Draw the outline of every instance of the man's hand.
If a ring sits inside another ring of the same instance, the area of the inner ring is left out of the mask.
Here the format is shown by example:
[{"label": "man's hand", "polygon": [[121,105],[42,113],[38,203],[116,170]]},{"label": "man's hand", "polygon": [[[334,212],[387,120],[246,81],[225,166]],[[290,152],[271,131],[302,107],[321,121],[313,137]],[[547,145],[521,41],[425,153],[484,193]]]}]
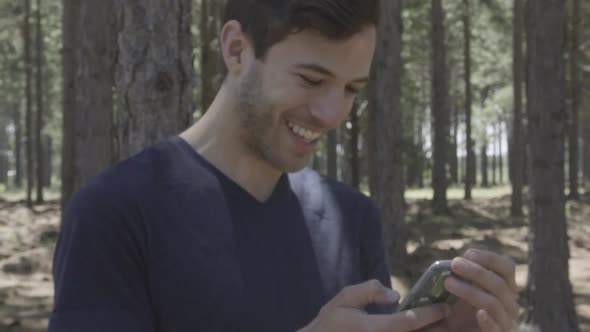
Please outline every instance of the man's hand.
[{"label": "man's hand", "polygon": [[452,315],[438,325],[442,327],[441,331],[455,332],[460,331],[472,332],[476,331],[489,332],[512,332],[519,316],[518,291],[515,280],[515,264],[509,259],[487,251],[474,249],[469,249],[463,256],[453,259],[451,267],[454,274],[462,278],[463,280],[450,276],[445,282],[445,288],[450,292],[456,295],[460,300],[453,309]]},{"label": "man's hand", "polygon": [[369,315],[362,309],[369,303],[386,304],[395,304],[399,299],[399,294],[383,286],[376,279],[360,284],[346,287],[322,308],[316,318],[307,326],[298,332],[404,332],[415,331],[441,320],[451,312],[448,304],[439,304],[388,315]]}]

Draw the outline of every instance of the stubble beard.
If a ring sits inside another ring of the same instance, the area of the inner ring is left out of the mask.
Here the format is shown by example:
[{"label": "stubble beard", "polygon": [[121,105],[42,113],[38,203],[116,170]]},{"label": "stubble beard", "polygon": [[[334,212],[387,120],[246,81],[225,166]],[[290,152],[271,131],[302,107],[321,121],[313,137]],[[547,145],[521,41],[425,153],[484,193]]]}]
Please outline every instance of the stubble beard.
[{"label": "stubble beard", "polygon": [[284,171],[284,168],[272,150],[270,139],[270,134],[273,124],[273,106],[266,98],[263,91],[259,65],[254,65],[249,71],[246,76],[240,87],[239,96],[238,110],[242,132],[242,139],[247,148],[255,154],[260,159],[268,163],[277,170]]}]

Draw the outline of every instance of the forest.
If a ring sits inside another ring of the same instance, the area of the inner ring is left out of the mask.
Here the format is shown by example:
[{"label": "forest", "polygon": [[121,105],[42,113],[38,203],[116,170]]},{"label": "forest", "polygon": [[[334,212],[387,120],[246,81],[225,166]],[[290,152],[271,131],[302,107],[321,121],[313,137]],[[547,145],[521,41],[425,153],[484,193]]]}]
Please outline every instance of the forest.
[{"label": "forest", "polygon": [[[517,264],[522,326],[550,332],[590,331],[590,140],[590,2],[579,0],[383,0],[371,81],[358,96],[344,125],[323,138],[308,167],[339,180],[372,197],[381,210],[386,252],[394,286],[405,293],[432,260],[453,257],[469,247],[487,248],[511,257]],[[75,192],[103,170],[161,140],[181,132],[204,114],[222,83],[226,72],[220,53],[218,36],[223,24],[224,0],[101,0],[0,0],[0,331],[44,332],[53,301],[51,259],[59,231],[61,213]]]}]

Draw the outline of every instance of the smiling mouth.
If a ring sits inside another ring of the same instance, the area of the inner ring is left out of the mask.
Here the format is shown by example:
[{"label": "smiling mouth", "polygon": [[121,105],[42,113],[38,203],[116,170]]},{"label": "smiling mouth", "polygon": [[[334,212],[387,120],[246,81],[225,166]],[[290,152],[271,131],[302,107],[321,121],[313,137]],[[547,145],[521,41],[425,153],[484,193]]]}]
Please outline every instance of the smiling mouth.
[{"label": "smiling mouth", "polygon": [[321,135],[322,134],[295,124],[287,120],[286,122],[289,129],[292,133],[307,143],[312,143],[318,139]]}]

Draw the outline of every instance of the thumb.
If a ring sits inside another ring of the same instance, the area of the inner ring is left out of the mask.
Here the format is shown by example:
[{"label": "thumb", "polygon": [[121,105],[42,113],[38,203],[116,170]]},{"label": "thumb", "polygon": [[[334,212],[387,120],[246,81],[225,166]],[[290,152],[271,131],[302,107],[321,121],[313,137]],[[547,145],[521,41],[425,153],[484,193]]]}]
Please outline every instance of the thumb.
[{"label": "thumb", "polygon": [[367,305],[372,303],[385,304],[393,304],[400,300],[400,294],[384,286],[377,280],[371,280],[360,284],[345,287],[333,300],[333,305],[341,307],[349,307],[361,309]]}]

